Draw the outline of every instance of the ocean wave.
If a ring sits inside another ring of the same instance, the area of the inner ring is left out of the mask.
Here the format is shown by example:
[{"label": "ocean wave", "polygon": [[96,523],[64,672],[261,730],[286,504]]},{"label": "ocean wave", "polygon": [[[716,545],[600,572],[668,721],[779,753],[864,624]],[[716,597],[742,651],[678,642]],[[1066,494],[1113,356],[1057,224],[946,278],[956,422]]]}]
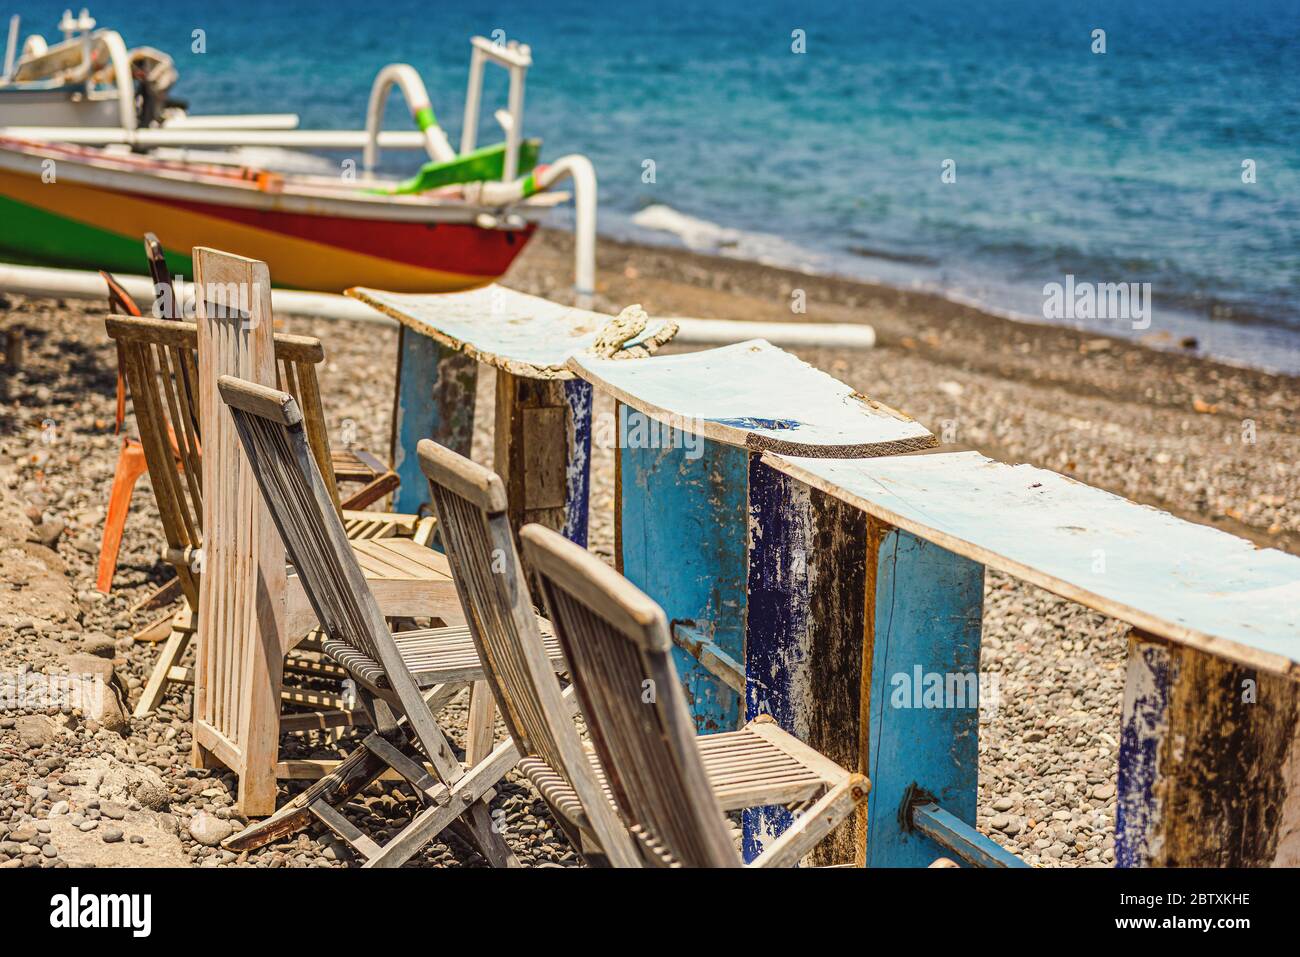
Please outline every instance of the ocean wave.
[{"label": "ocean wave", "polygon": [[[814,271],[826,268],[824,255],[772,234],[729,227],[681,212],[665,204],[652,204],[633,214],[628,221],[637,232],[670,236],[689,250],[806,271]],[[653,236],[642,235],[634,238],[654,240]]]}]

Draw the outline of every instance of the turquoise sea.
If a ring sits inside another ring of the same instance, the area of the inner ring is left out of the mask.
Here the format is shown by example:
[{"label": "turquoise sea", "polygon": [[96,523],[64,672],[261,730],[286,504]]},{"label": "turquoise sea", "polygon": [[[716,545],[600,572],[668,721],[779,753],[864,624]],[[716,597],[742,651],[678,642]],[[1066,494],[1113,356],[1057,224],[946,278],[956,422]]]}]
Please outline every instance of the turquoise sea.
[{"label": "turquoise sea", "polygon": [[[1104,319],[1073,320],[1106,331],[1172,342],[1190,334],[1206,352],[1253,364],[1300,372],[1300,6],[1293,2],[985,0],[793,4],[761,0],[614,2],[333,3],[169,0],[165,3],[100,2],[90,12],[133,45],[151,44],[174,55],[182,76],[177,91],[196,112],[297,111],[307,126],[360,128],[373,73],[390,60],[412,62],[424,75],[439,116],[458,140],[470,34],[500,35],[530,43],[535,63],[527,87],[526,130],[544,139],[543,159],[576,150],[593,157],[600,180],[602,233],[940,291],[1041,320],[1046,283],[1150,283],[1153,322],[1144,330]],[[0,7],[50,37],[64,4],[11,2]],[[419,164],[415,154],[388,154],[391,166]],[[410,124],[400,105],[392,105],[389,126]],[[191,52],[194,30],[204,30],[205,53]],[[503,74],[487,90],[504,104]]]}]

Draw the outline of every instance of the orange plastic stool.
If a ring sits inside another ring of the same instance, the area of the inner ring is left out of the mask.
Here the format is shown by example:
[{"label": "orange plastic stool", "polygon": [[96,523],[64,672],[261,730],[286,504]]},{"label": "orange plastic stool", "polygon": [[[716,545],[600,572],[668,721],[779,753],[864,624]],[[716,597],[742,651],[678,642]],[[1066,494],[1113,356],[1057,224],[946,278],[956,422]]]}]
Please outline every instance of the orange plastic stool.
[{"label": "orange plastic stool", "polygon": [[99,558],[96,585],[97,590],[104,593],[110,592],[133,489],[139,478],[147,472],[147,464],[142,445],[138,440],[125,437],[117,464],[109,503]]}]

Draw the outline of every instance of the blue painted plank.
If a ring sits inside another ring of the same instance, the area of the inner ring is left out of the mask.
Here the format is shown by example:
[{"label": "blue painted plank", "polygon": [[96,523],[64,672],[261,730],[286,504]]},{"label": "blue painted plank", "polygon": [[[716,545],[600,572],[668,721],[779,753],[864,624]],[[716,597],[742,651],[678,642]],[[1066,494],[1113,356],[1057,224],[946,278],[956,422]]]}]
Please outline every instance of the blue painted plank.
[{"label": "blue painted plank", "polygon": [[564,381],[564,395],[568,410],[568,451],[566,461],[566,506],[565,521],[562,533],[570,540],[585,547],[588,541],[593,395],[593,387],[582,379]]},{"label": "blue painted plank", "polygon": [[[807,650],[802,640],[807,636],[811,590],[807,561],[811,522],[808,486],[763,464],[755,454],[750,465],[748,499],[749,523],[745,657],[746,693],[746,720],[769,714],[785,730],[800,737],[800,707],[808,689],[800,684]],[[742,854],[747,862],[752,861],[789,826],[792,817],[785,807],[775,805],[744,810]]]},{"label": "blue painted plank", "polygon": [[753,340],[714,349],[627,361],[576,353],[568,359],[568,368],[630,406],[672,426],[720,443],[809,455],[838,454],[849,457],[900,453],[933,447],[938,442],[928,430],[904,414],[855,391],[850,386],[763,340]]},{"label": "blue painted plank", "polygon": [[[662,605],[670,621],[714,622],[714,640],[729,656],[743,660],[746,574],[746,476],[748,455],[744,450],[687,437],[676,430],[654,428],[642,413],[619,405],[620,553],[622,574]],[[740,722],[739,696],[698,664],[689,654],[677,647],[673,657],[700,733],[734,730]]]},{"label": "blue painted plank", "polygon": [[416,514],[429,504],[428,484],[419,468],[416,448],[420,440],[429,438],[463,455],[469,455],[472,440],[476,389],[477,365],[473,359],[403,327],[399,331],[397,384],[392,429],[391,459],[401,483],[394,497],[393,511]]},{"label": "blue painted plank", "polygon": [[915,788],[926,793],[959,819],[974,827],[978,784],[978,694],[970,695],[972,681],[978,684],[984,567],[896,528],[881,535],[877,557],[869,721],[869,775],[872,785],[868,803],[867,866],[927,866],[945,850],[930,838],[904,827],[898,813]]}]

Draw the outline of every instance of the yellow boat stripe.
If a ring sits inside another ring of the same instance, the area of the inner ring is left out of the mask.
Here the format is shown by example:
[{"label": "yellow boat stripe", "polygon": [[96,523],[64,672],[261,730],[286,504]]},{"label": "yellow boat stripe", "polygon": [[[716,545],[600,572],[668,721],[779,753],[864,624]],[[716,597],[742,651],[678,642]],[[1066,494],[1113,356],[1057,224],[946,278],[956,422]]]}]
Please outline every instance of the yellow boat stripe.
[{"label": "yellow boat stripe", "polygon": [[57,215],[133,239],[150,230],[158,235],[167,249],[186,253],[196,246],[210,246],[271,263],[274,283],[308,290],[336,290],[341,274],[353,278],[349,285],[363,285],[395,291],[437,291],[471,288],[491,282],[492,278],[424,268],[401,263],[183,209],[133,195],[65,182],[43,183],[39,178],[0,171],[0,194]]}]

